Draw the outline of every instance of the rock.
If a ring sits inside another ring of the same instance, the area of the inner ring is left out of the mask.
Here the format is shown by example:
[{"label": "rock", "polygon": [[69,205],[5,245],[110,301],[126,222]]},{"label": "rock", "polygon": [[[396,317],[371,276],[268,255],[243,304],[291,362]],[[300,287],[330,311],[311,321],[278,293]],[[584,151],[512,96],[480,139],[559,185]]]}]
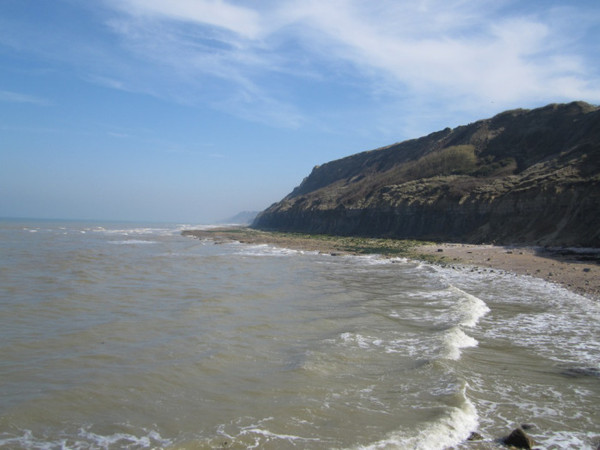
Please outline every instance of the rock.
[{"label": "rock", "polygon": [[571,367],[563,370],[561,374],[568,377],[576,378],[589,377],[593,377],[600,378],[600,369],[592,367]]},{"label": "rock", "polygon": [[483,440],[483,436],[480,434],[476,432],[472,432],[468,438],[467,437],[467,441],[476,441]]},{"label": "rock", "polygon": [[532,449],[535,444],[535,442],[527,435],[523,429],[519,427],[512,431],[510,435],[502,440],[505,445],[523,449]]}]

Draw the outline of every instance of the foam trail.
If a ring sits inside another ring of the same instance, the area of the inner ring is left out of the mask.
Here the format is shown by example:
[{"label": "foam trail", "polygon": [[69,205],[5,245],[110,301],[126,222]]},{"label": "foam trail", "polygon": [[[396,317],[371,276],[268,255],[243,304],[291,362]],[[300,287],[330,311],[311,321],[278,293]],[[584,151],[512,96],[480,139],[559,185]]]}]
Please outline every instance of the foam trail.
[{"label": "foam trail", "polygon": [[116,447],[123,448],[163,448],[172,444],[172,440],[163,438],[157,431],[146,431],[145,435],[138,436],[128,433],[116,433],[109,435],[102,435],[91,432],[87,429],[83,428],[79,430],[77,437],[61,438],[51,441],[34,436],[31,430],[24,430],[22,435],[16,435],[10,436],[6,433],[0,434],[0,447],[15,448],[30,448],[43,449],[66,448],[102,448],[107,449]]},{"label": "foam trail", "polygon": [[126,239],[128,240],[118,241],[108,241],[109,244],[120,245],[140,245],[151,244],[155,244],[158,242],[156,241],[146,240],[130,239]]}]

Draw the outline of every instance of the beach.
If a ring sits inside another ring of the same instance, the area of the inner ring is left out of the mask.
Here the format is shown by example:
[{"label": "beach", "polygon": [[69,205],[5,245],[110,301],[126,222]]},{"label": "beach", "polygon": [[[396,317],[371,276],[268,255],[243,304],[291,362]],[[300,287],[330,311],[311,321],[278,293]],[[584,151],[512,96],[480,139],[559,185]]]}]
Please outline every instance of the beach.
[{"label": "beach", "polygon": [[210,239],[218,242],[237,241],[249,244],[267,244],[291,249],[338,254],[352,254],[379,253],[384,257],[401,256],[443,265],[449,265],[458,270],[496,270],[543,279],[590,298],[600,300],[600,249],[581,249],[549,248],[525,246],[506,246],[451,243],[425,243],[420,241],[324,236],[295,233],[267,232],[244,227],[223,227],[200,230],[188,230],[183,233],[203,239]]}]

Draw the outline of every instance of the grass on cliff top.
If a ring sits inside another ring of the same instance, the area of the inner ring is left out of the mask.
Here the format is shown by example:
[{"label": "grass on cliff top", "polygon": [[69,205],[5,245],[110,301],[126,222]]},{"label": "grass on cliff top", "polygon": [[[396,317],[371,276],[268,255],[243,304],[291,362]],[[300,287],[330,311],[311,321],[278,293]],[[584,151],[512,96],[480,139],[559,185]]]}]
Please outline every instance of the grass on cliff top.
[{"label": "grass on cliff top", "polygon": [[265,231],[244,227],[225,227],[206,230],[183,232],[187,234],[202,238],[213,239],[217,241],[233,240],[245,243],[252,243],[259,244],[263,243],[298,249],[315,250],[326,252],[340,252],[359,255],[379,254],[385,257],[403,257],[422,260],[435,263],[442,262],[443,258],[433,255],[422,254],[417,250],[421,245],[433,244],[432,242],[406,239],[374,238],[289,232]]}]

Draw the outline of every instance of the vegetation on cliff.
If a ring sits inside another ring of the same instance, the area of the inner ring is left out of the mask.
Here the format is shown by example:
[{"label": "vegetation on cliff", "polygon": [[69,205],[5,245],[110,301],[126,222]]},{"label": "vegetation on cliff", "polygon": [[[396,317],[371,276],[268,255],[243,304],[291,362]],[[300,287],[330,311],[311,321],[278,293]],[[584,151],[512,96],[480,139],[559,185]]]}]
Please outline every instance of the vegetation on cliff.
[{"label": "vegetation on cliff", "polygon": [[361,153],[315,167],[312,172],[293,192],[258,215],[253,224],[254,228],[310,233],[455,241],[478,243],[487,242],[600,247],[600,108],[581,102],[554,104],[532,110],[511,110],[487,119],[453,129],[447,128],[424,137]]}]

